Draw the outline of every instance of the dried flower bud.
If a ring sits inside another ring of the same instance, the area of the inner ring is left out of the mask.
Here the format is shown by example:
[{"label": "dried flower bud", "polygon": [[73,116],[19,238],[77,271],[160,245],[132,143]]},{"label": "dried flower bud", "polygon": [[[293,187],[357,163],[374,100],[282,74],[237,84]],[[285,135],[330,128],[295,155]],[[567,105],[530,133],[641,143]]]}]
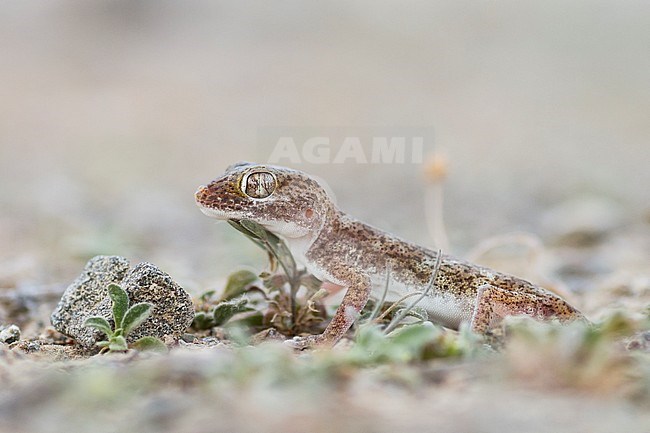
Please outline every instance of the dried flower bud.
[{"label": "dried flower bud", "polygon": [[444,181],[447,175],[448,169],[448,159],[443,153],[437,152],[430,155],[424,165],[423,171],[426,179],[431,182],[436,183]]}]

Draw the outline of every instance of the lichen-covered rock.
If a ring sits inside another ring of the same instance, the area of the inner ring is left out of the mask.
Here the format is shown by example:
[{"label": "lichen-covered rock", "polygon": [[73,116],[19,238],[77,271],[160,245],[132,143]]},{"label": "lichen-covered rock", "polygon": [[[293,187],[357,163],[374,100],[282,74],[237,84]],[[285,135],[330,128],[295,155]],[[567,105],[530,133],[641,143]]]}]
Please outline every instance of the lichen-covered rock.
[{"label": "lichen-covered rock", "polygon": [[87,318],[93,316],[104,316],[113,326],[112,315],[112,304],[106,288],[109,283],[118,283],[127,292],[131,305],[141,302],[148,302],[154,305],[149,318],[129,334],[127,341],[131,342],[143,336],[153,336],[163,339],[169,336],[177,338],[191,325],[194,315],[194,309],[190,295],[168,275],[152,264],[148,263],[141,263],[128,272],[128,260],[115,256],[110,257],[102,256],[92,259],[87,265],[82,275],[66,290],[61,301],[52,316],[52,323],[57,330],[72,337],[80,344],[86,347],[92,347],[98,341],[105,338],[100,331],[82,326]]},{"label": "lichen-covered rock", "polygon": [[51,316],[51,323],[57,331],[74,338],[84,346],[89,347],[93,345],[100,334],[95,330],[82,326],[91,311],[102,301],[108,297],[107,286],[112,283],[121,283],[129,269],[130,265],[127,259],[119,256],[97,256],[88,261],[82,273],[65,291],[55,310]]}]

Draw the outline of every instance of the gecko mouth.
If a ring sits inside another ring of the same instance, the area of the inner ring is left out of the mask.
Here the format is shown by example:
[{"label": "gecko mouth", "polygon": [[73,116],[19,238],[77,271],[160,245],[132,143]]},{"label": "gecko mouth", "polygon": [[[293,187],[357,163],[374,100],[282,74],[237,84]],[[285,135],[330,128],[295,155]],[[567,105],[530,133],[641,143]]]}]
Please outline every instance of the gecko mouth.
[{"label": "gecko mouth", "polygon": [[202,203],[197,203],[202,213],[208,216],[216,219],[223,220],[232,219],[233,217],[232,213],[228,213],[224,211],[217,209],[211,208],[201,204]]},{"label": "gecko mouth", "polygon": [[243,218],[244,216],[241,209],[233,209],[234,206],[231,200],[222,200],[222,197],[212,191],[210,187],[204,185],[200,185],[194,194],[196,203],[202,213],[212,218],[219,220],[223,220]]},{"label": "gecko mouth", "polygon": [[200,185],[197,189],[195,193],[195,200],[197,205],[202,212],[203,213],[208,216],[219,219],[227,219],[224,211],[219,210],[212,207],[207,204],[209,201],[209,192],[208,187],[204,185]]}]

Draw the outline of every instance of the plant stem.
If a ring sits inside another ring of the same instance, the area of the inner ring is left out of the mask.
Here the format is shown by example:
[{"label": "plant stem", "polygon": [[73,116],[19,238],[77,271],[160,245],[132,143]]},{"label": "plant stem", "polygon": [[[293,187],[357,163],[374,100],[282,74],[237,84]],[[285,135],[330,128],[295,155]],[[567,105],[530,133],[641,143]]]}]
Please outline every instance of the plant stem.
[{"label": "plant stem", "polygon": [[384,330],[385,334],[387,334],[392,331],[407,314],[430,292],[435,285],[435,281],[440,267],[442,251],[438,250],[437,257],[432,276],[429,284],[427,287],[416,300],[415,300],[406,308],[395,318],[391,322]]}]

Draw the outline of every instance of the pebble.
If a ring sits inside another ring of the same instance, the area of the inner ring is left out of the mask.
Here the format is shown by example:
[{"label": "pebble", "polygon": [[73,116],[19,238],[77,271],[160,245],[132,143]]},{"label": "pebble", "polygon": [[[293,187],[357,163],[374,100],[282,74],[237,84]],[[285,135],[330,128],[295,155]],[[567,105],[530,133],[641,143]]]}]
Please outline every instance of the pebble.
[{"label": "pebble", "polygon": [[14,325],[11,325],[7,327],[0,330],[0,343],[9,344],[16,342],[20,340],[21,332],[18,326]]}]

